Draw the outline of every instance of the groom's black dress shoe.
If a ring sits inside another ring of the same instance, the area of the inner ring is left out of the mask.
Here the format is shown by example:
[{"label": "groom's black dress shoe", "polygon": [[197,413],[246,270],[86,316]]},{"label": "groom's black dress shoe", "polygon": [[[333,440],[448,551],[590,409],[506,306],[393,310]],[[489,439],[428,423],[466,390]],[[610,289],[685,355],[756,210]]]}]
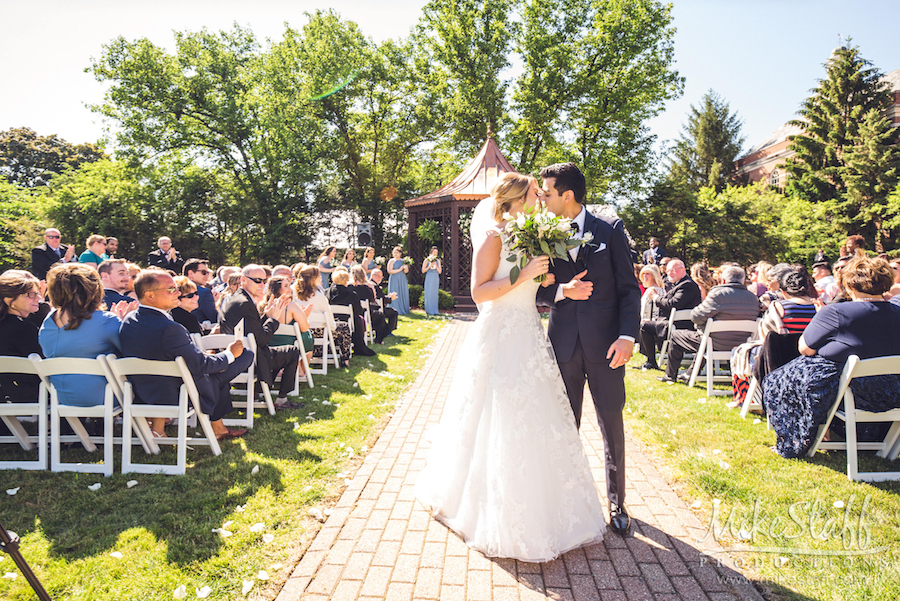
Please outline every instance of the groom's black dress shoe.
[{"label": "groom's black dress shoe", "polygon": [[656,379],[661,382],[668,383],[673,383],[677,380],[674,380],[665,374],[664,376],[658,376]]},{"label": "groom's black dress shoe", "polygon": [[611,529],[618,534],[622,536],[626,536],[631,525],[631,520],[625,508],[622,506],[611,505],[610,512],[610,520],[609,524]]},{"label": "groom's black dress shoe", "polygon": [[660,366],[659,368],[658,365],[650,363],[651,362],[645,362],[644,364],[639,367],[635,367],[634,369],[645,370],[660,370]]}]

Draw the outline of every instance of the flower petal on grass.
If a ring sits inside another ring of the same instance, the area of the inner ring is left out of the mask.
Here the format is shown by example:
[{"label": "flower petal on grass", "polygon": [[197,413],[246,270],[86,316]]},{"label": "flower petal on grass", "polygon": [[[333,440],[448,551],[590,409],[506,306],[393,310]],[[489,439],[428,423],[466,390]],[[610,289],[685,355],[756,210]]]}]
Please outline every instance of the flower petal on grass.
[{"label": "flower petal on grass", "polygon": [[116,551],[109,553],[109,556],[118,559],[122,559],[124,555],[120,552]]},{"label": "flower petal on grass", "polygon": [[722,451],[719,449],[715,449],[712,451],[713,455],[717,455],[721,453]]},{"label": "flower petal on grass", "polygon": [[100,489],[101,487],[101,483],[96,483],[92,485],[89,485],[87,488],[92,491],[96,491]]},{"label": "flower petal on grass", "polygon": [[720,461],[719,463],[719,467],[724,470],[728,470],[730,467],[730,465],[728,463],[724,461]]},{"label": "flower petal on grass", "polygon": [[254,580],[242,580],[242,590],[241,595],[246,596],[254,586],[255,582]]},{"label": "flower petal on grass", "polygon": [[258,580],[265,581],[269,579],[268,573],[264,570],[260,570],[258,573],[257,578]]},{"label": "flower petal on grass", "polygon": [[7,489],[6,492],[8,495],[13,496],[17,494],[17,493],[20,489],[20,487],[14,487],[16,488]]},{"label": "flower petal on grass", "polygon": [[255,465],[251,470],[251,475],[255,475],[259,473],[260,467],[259,469],[259,465]]},{"label": "flower petal on grass", "polygon": [[282,569],[284,564],[280,563],[275,563],[270,566],[270,570],[274,571],[278,571]]},{"label": "flower petal on grass", "polygon": [[136,480],[131,480],[126,483],[127,488],[132,488],[138,484],[138,481]]},{"label": "flower petal on grass", "polygon": [[249,528],[250,532],[260,532],[265,529],[265,527],[264,523],[259,522],[254,524]]},{"label": "flower petal on grass", "polygon": [[691,508],[692,508],[696,509],[701,507],[702,506],[702,502],[700,500],[696,500],[691,504]]},{"label": "flower petal on grass", "polygon": [[211,588],[208,586],[203,586],[202,588],[196,589],[196,594],[197,598],[204,598],[208,597],[211,592]]},{"label": "flower petal on grass", "polygon": [[275,537],[273,534],[268,533],[263,535],[262,539],[265,544],[268,544],[274,541]]},{"label": "flower petal on grass", "polygon": [[230,521],[226,521],[222,526],[222,528],[226,528],[230,526],[230,525],[234,523],[233,521],[229,520]]},{"label": "flower petal on grass", "polygon": [[752,536],[750,532],[746,530],[740,530],[738,534],[738,538],[741,540],[749,540],[753,537]]},{"label": "flower petal on grass", "polygon": [[839,500],[837,502],[836,500],[833,504],[834,507],[840,509],[844,507],[845,506],[843,501]]},{"label": "flower petal on grass", "polygon": [[752,422],[753,424],[757,424],[761,423],[761,419],[757,418],[755,418]]},{"label": "flower petal on grass", "polygon": [[187,595],[187,590],[185,585],[181,585],[173,591],[173,597],[176,599],[185,599]]},{"label": "flower petal on grass", "polygon": [[235,510],[238,513],[240,513],[244,511],[246,506],[247,505],[238,505]]},{"label": "flower petal on grass", "polygon": [[5,579],[14,580],[17,578],[18,574],[14,572],[5,572],[2,578]]}]

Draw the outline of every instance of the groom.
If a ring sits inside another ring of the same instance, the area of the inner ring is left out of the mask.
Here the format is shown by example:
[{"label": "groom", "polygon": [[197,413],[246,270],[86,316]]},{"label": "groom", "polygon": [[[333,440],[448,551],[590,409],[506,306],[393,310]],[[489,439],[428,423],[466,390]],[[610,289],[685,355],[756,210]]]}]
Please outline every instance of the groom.
[{"label": "groom", "polygon": [[607,489],[610,506],[610,528],[624,536],[630,527],[630,519],[624,506],[625,482],[624,430],[622,413],[625,401],[624,365],[630,360],[640,321],[640,293],[631,262],[631,254],[621,220],[593,216],[583,207],[586,191],[585,177],[572,162],[547,166],[541,171],[543,200],[549,210],[572,220],[573,236],[580,238],[586,233],[593,234],[592,242],[569,251],[570,261],[555,260],[550,270],[559,285],[538,288],[539,304],[550,306],[549,335],[575,416],[576,425],[580,427],[585,379],[590,387],[605,447]]}]

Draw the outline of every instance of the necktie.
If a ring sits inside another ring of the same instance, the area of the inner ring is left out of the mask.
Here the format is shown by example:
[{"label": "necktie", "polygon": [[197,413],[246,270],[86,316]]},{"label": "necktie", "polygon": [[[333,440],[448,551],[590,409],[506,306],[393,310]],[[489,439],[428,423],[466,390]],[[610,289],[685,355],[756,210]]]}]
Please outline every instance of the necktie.
[{"label": "necktie", "polygon": [[580,230],[578,223],[573,221],[570,226],[572,230],[576,235]]}]

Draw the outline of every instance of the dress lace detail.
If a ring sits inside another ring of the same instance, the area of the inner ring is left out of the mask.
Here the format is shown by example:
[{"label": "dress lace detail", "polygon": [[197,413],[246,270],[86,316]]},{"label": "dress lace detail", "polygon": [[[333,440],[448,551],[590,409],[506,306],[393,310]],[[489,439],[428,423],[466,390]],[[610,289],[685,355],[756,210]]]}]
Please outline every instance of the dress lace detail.
[{"label": "dress lace detail", "polygon": [[[468,545],[492,557],[509,557],[532,562],[550,561],[566,551],[603,538],[605,522],[600,501],[552,350],[534,305],[538,284],[528,280],[497,300],[484,303],[458,354],[457,364],[440,425],[434,430],[427,463],[416,484],[416,497],[440,520],[463,537]],[[512,264],[505,260],[505,251],[493,280],[507,277]]]}]

